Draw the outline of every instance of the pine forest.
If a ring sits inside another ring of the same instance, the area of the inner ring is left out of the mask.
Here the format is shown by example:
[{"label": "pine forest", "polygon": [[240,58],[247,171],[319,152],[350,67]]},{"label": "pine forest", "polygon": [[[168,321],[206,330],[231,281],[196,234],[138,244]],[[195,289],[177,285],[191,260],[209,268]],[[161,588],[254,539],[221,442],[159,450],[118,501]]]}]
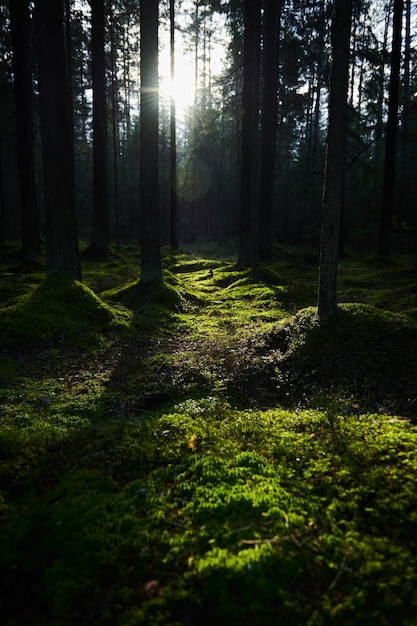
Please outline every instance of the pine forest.
[{"label": "pine forest", "polygon": [[417,2],[407,0],[0,0],[0,621],[7,626],[417,626],[417,240]]}]

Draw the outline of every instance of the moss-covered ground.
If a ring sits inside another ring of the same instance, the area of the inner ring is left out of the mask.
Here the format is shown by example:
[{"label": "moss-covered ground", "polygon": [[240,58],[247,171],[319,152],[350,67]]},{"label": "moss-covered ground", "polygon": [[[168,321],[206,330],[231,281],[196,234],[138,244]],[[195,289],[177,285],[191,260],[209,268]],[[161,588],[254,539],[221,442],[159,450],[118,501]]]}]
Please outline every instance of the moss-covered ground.
[{"label": "moss-covered ground", "polygon": [[315,312],[317,260],[299,250],[276,249],[271,263],[260,268],[260,283],[251,284],[249,272],[237,269],[229,249],[218,245],[164,256],[164,287],[140,286],[138,250],[125,247],[99,262],[83,258],[83,284],[57,277],[44,281],[43,262],[30,269],[21,266],[14,246],[0,248],[0,615],[3,626],[123,626],[288,625],[415,626],[417,622],[417,304],[416,258],[399,256],[384,264],[373,258],[346,257],[340,264],[339,309],[333,317],[320,325]]}]

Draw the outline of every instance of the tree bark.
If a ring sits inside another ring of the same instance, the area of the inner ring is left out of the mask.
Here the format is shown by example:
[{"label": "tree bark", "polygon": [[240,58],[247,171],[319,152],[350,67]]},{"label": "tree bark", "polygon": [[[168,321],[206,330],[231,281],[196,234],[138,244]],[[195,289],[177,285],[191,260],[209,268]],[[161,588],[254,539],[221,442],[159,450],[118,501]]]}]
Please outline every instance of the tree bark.
[{"label": "tree bark", "polygon": [[272,241],[271,237],[272,227],[272,214],[274,190],[274,179],[276,144],[277,112],[278,108],[277,98],[279,74],[279,38],[280,28],[281,0],[270,0],[265,4],[264,15],[263,91],[261,121],[260,161],[259,200],[259,252],[261,260],[269,258]]},{"label": "tree bark", "polygon": [[379,255],[385,258],[391,254],[391,243],[395,180],[396,153],[397,145],[399,100],[400,86],[401,48],[402,19],[404,4],[403,0],[394,0],[393,36],[389,91],[388,116],[386,132],[383,186],[382,204],[381,209],[378,249]]},{"label": "tree bark", "polygon": [[257,42],[259,0],[244,0],[244,32],[243,65],[242,111],[241,126],[240,169],[240,230],[238,260],[238,265],[244,267],[251,264],[253,251],[251,232],[254,225],[253,214],[254,190],[254,180],[257,163],[254,153],[254,130],[258,120],[258,112],[255,108],[255,99],[260,96],[254,92],[259,88],[259,83],[256,79]]},{"label": "tree bark", "polygon": [[76,218],[75,211],[74,146],[70,96],[65,58],[65,44],[63,24],[63,7],[62,0],[37,0],[35,6],[35,36],[37,56],[40,103],[40,113],[45,206],[46,218],[46,275],[57,273],[67,274],[76,279],[81,279]]},{"label": "tree bark", "polygon": [[[172,249],[177,249],[179,244],[178,239],[178,210],[177,177],[177,157],[176,134],[176,113],[175,94],[172,93],[170,103],[170,244]],[[170,58],[171,84],[174,85],[175,75],[175,4],[174,0],[170,0]]]},{"label": "tree bark", "polygon": [[141,0],[140,7],[141,67],[141,74],[140,95],[141,99],[140,112],[140,220],[141,234],[140,238],[141,248],[141,283],[154,282],[162,282],[162,267],[160,245],[160,218],[158,177],[159,173],[158,126],[159,117],[158,112],[159,89],[158,78],[158,2],[154,0]]},{"label": "tree bark", "polygon": [[337,273],[341,219],[344,190],[344,182],[348,80],[351,25],[353,0],[335,0],[332,19],[332,62],[330,78],[325,174],[323,197],[318,296],[318,312],[320,319],[324,319],[336,311],[337,305]]},{"label": "tree bark", "polygon": [[117,79],[116,56],[115,27],[113,10],[110,2],[110,8],[111,52],[111,92],[112,114],[112,140],[113,154],[112,165],[114,192],[115,231],[117,251],[120,251],[120,226],[119,203],[119,174],[118,170],[119,154],[119,141],[118,120]]},{"label": "tree bark", "polygon": [[109,213],[108,190],[108,168],[107,157],[108,153],[107,138],[107,115],[105,37],[105,0],[91,0],[92,16],[92,37],[91,41],[92,57],[93,114],[93,223],[90,252],[99,256],[106,254],[109,243]]},{"label": "tree bark", "polygon": [[16,137],[20,211],[20,229],[23,260],[33,262],[37,257],[40,251],[39,229],[37,211],[35,174],[34,155],[33,95],[32,64],[30,26],[29,0],[9,0],[11,38],[13,57],[14,92],[16,124]]}]

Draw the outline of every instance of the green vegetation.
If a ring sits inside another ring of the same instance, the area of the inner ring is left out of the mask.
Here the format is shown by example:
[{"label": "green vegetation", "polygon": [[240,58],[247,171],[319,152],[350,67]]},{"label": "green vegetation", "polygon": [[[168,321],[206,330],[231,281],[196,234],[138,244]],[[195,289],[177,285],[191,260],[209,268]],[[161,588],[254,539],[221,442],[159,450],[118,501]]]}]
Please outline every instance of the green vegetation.
[{"label": "green vegetation", "polygon": [[339,310],[334,317],[319,325],[314,307],[316,270],[299,251],[276,250],[274,260],[261,270],[261,283],[251,284],[248,273],[237,269],[226,250],[184,251],[164,258],[165,286],[143,288],[137,281],[137,250],[127,248],[98,264],[83,260],[84,285],[58,277],[42,282],[43,268],[27,273],[11,265],[13,249],[1,250],[0,463],[0,612],[4,626],[67,626],[78,625],[163,626],[227,624],[318,626],[332,624],[377,626],[416,625],[417,543],[417,432],[415,428],[417,389],[417,292],[414,279],[415,259],[402,257],[384,267],[372,259],[345,258],[341,265]]}]

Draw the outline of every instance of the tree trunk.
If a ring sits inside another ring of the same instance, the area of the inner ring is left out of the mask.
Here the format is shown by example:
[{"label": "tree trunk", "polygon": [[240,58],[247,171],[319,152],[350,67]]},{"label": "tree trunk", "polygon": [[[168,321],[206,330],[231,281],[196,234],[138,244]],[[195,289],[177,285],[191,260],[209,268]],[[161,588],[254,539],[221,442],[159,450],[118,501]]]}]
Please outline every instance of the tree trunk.
[{"label": "tree trunk", "polygon": [[25,261],[32,262],[36,259],[40,251],[40,246],[37,211],[34,163],[33,93],[31,44],[30,27],[29,2],[25,0],[10,0],[9,6],[10,14],[10,26],[13,57],[14,93],[16,124],[17,161],[18,171],[20,210],[20,228],[22,248],[22,256]]},{"label": "tree trunk", "polygon": [[264,43],[263,66],[263,91],[261,121],[260,160],[259,203],[259,253],[261,259],[268,259],[271,247],[272,215],[274,188],[274,180],[276,141],[277,113],[277,100],[279,73],[278,69],[280,21],[281,8],[282,4],[281,0],[270,0],[265,4],[264,15]]},{"label": "tree trunk", "polygon": [[238,261],[238,265],[244,267],[250,265],[252,256],[251,237],[254,172],[256,168],[256,161],[253,154],[254,142],[254,120],[256,116],[254,95],[256,75],[258,7],[258,0],[244,0],[244,32],[243,65],[242,111],[241,128],[240,173],[240,231]]},{"label": "tree trunk", "polygon": [[260,155],[259,142],[260,103],[261,41],[262,20],[261,11],[262,0],[255,0],[255,19],[254,32],[255,36],[254,47],[254,63],[253,90],[252,96],[253,100],[252,137],[252,161],[254,165],[252,168],[251,211],[251,278],[252,282],[258,282],[259,278],[259,189],[259,159]]},{"label": "tree trunk", "polygon": [[341,219],[343,199],[346,137],[347,100],[351,25],[353,0],[335,0],[334,4],[332,22],[332,63],[330,79],[325,175],[323,198],[318,297],[318,316],[323,319],[334,313],[337,307],[337,272]]},{"label": "tree trunk", "polygon": [[396,151],[397,145],[400,80],[402,19],[404,4],[403,0],[394,0],[393,36],[389,92],[388,115],[386,130],[383,189],[378,248],[379,255],[385,258],[389,256],[391,251],[391,245],[393,210],[395,181]]},{"label": "tree trunk", "polygon": [[112,169],[113,175],[114,197],[115,230],[117,251],[120,251],[120,226],[119,203],[119,178],[118,171],[119,141],[118,122],[117,79],[116,56],[115,27],[114,29],[114,17],[111,2],[109,6],[110,14],[111,44],[111,92],[112,114],[112,134],[113,156]]},{"label": "tree trunk", "polygon": [[92,57],[93,114],[93,223],[90,252],[99,256],[106,254],[109,243],[109,216],[108,199],[107,124],[106,79],[105,34],[105,0],[91,0],[92,16],[92,37],[91,41]]},{"label": "tree trunk", "polygon": [[154,0],[141,0],[140,7],[141,65],[141,80],[140,91],[141,95],[140,118],[140,197],[141,257],[141,282],[162,282],[162,269],[160,245],[160,219],[158,178],[159,172],[158,127],[158,102],[159,98],[158,73],[158,2]]},{"label": "tree trunk", "polygon": [[[176,135],[176,113],[175,94],[171,92],[170,107],[170,244],[172,249],[177,249],[179,244],[178,239],[178,228],[177,183],[177,158]],[[175,75],[175,0],[170,0],[170,56],[171,84],[174,85]]]},{"label": "tree trunk", "polygon": [[3,159],[0,151],[0,244],[5,244],[5,210],[4,191],[3,168]]},{"label": "tree trunk", "polygon": [[63,23],[63,0],[37,0],[35,4],[35,37],[38,66],[43,169],[46,222],[46,274],[66,273],[76,279],[81,279],[75,209],[74,154],[74,145],[70,97],[65,58],[65,43]]}]

